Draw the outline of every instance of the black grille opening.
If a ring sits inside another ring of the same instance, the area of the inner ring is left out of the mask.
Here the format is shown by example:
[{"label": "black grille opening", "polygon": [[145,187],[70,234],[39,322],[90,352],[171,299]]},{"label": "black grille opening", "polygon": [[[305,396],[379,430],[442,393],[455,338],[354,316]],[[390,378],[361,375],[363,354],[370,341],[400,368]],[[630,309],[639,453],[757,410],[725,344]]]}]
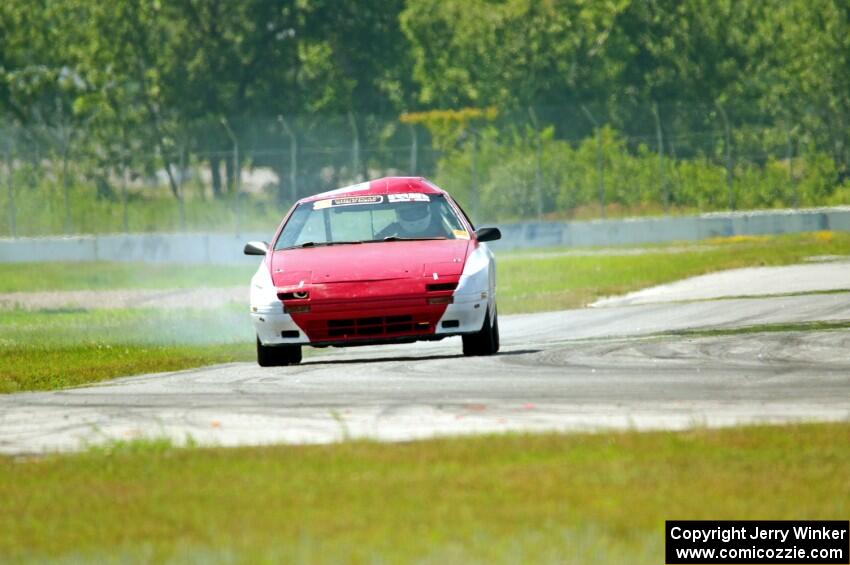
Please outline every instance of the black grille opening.
[{"label": "black grille opening", "polygon": [[281,337],[284,338],[296,338],[300,337],[300,332],[296,330],[283,330],[285,331],[281,331]]},{"label": "black grille opening", "polygon": [[355,320],[351,319],[349,320],[329,320],[327,323],[328,331],[328,335],[332,337],[337,337],[349,334],[354,334],[355,324]]},{"label": "black grille opening", "polygon": [[327,333],[328,337],[361,336],[378,336],[386,334],[408,333],[428,330],[431,325],[427,322],[414,323],[413,317],[409,315],[396,315],[398,316],[374,317],[353,319],[327,320]]},{"label": "black grille opening", "polygon": [[445,291],[452,291],[456,289],[458,283],[454,282],[455,283],[435,283],[426,285],[426,289],[428,292]]},{"label": "black grille opening", "polygon": [[459,321],[457,320],[446,320],[441,323],[442,328],[458,328],[459,326]]}]

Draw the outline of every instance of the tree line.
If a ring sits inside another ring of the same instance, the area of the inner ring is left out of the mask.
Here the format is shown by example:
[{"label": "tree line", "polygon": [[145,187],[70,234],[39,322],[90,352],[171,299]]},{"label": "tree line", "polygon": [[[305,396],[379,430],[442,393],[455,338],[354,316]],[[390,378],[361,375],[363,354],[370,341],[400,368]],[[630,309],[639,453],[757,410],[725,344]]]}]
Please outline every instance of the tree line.
[{"label": "tree line", "polygon": [[[115,193],[115,178],[164,171],[169,192],[181,205],[185,193],[180,174],[186,163],[203,161],[210,169],[213,195],[223,198],[239,190],[237,170],[247,163],[274,168],[280,180],[273,193],[281,203],[382,169],[446,176],[462,167],[469,199],[480,198],[475,186],[487,184],[471,169],[478,155],[524,152],[524,163],[537,163],[528,173],[529,214],[544,214],[571,204],[569,167],[558,167],[551,147],[562,147],[559,156],[588,153],[591,164],[596,157],[592,147],[614,147],[626,157],[638,158],[642,147],[662,162],[654,180],[663,206],[675,204],[676,163],[707,158],[720,181],[731,186],[742,154],[748,165],[765,166],[771,157],[814,155],[830,162],[827,184],[841,185],[850,169],[850,4],[842,0],[413,0],[121,0],[5,0],[0,6],[0,150],[8,164],[51,162],[51,174],[68,199],[74,185],[84,180],[101,196]],[[735,207],[743,200],[721,192],[715,205]],[[583,191],[597,191],[594,177]]]}]

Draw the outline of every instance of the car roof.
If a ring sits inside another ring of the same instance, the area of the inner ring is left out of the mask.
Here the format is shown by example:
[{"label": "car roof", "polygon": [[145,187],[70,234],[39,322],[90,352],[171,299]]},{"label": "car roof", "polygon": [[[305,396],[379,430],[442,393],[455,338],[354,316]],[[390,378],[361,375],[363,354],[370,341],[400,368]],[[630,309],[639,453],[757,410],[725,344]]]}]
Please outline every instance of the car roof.
[{"label": "car roof", "polygon": [[344,187],[314,195],[299,200],[298,204],[334,197],[350,195],[365,195],[407,193],[446,194],[444,191],[423,177],[385,177]]}]

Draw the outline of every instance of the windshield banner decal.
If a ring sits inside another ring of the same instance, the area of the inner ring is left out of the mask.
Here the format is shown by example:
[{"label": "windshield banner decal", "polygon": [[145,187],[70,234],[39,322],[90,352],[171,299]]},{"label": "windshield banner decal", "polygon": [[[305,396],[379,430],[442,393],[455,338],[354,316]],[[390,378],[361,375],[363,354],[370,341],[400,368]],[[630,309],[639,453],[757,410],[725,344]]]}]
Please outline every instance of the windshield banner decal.
[{"label": "windshield banner decal", "polygon": [[388,194],[388,202],[428,202],[431,200],[427,194],[419,193],[400,193],[398,194]]},{"label": "windshield banner decal", "polygon": [[321,200],[314,202],[313,207],[314,210],[322,209],[330,207],[355,205],[368,204],[375,204],[383,202],[383,195],[365,195],[363,196],[355,196],[343,197]]}]

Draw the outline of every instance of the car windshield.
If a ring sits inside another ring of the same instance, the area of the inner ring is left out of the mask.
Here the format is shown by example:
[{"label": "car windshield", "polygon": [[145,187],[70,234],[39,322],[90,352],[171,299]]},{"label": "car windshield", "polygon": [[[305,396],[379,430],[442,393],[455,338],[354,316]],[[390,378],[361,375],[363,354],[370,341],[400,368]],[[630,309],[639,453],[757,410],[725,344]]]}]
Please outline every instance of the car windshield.
[{"label": "car windshield", "polygon": [[415,193],[345,196],[324,199],[300,204],[290,216],[275,245],[275,250],[297,247],[418,239],[469,239],[469,234],[453,209],[442,195]]}]

